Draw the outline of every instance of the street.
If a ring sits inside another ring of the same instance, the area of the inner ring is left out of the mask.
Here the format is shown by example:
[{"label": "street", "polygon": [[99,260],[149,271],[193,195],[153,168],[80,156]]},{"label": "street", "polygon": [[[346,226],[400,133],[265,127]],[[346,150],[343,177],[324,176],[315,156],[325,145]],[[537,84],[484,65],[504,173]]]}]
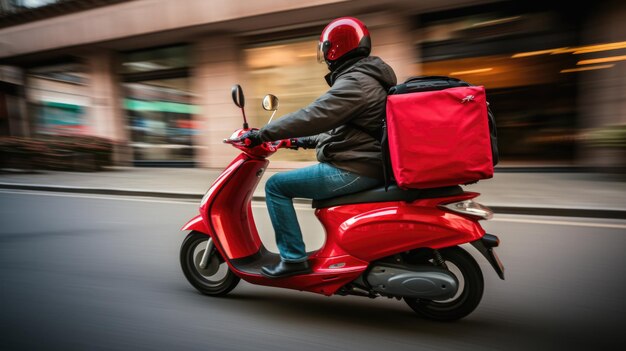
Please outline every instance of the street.
[{"label": "street", "polygon": [[[626,284],[622,281],[626,275],[626,221],[596,219],[501,215],[483,224],[487,231],[500,236],[501,244],[497,251],[506,268],[506,280],[502,282],[485,260],[469,249],[482,267],[485,280],[485,293],[479,307],[465,319],[454,323],[438,323],[418,318],[403,301],[336,296],[328,297],[302,292],[254,286],[242,281],[226,298],[213,298],[199,294],[184,278],[178,260],[178,249],[185,235],[179,228],[197,213],[197,202],[124,197],[8,191],[0,191],[0,350],[357,350],[506,350],[581,349],[623,345],[626,319]],[[308,250],[314,249],[323,243],[322,227],[315,223],[310,209],[300,206]],[[263,203],[253,205],[263,240],[270,251],[275,249]]]}]

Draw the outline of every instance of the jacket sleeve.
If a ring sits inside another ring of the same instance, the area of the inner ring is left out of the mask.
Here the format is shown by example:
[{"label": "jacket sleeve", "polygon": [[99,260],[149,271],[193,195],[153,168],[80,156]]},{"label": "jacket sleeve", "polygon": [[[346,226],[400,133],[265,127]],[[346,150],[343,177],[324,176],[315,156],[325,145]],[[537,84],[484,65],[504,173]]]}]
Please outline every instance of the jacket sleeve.
[{"label": "jacket sleeve", "polygon": [[311,149],[316,148],[317,145],[319,141],[319,133],[318,135],[305,137],[299,137],[297,140],[297,145],[306,149]]},{"label": "jacket sleeve", "polygon": [[306,107],[295,112],[288,114],[261,128],[260,133],[262,141],[271,141],[294,137],[299,137],[315,135],[325,132],[345,124],[353,117],[365,109],[365,95],[362,90],[358,81],[353,77],[347,77],[337,80],[330,90]]}]

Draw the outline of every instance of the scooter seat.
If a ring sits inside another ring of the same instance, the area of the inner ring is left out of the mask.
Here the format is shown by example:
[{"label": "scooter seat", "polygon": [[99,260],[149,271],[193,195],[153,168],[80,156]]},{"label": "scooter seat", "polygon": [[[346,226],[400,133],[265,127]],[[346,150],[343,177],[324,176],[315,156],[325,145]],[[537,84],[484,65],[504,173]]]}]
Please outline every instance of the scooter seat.
[{"label": "scooter seat", "polygon": [[459,186],[454,186],[426,189],[411,189],[405,190],[400,188],[396,185],[391,185],[386,192],[384,186],[374,188],[361,192],[338,197],[320,200],[313,200],[312,205],[313,208],[324,208],[342,205],[364,203],[402,201],[411,202],[418,199],[431,198],[435,198],[453,196],[463,194],[463,189]]}]

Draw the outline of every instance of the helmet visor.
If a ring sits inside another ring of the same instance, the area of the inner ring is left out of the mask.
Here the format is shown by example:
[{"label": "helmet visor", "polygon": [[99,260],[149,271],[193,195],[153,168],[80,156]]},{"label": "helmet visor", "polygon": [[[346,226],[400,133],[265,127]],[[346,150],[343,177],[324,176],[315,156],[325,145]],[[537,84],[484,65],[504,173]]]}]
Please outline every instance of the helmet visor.
[{"label": "helmet visor", "polygon": [[323,41],[318,43],[317,54],[317,59],[318,63],[325,63],[325,57]]}]

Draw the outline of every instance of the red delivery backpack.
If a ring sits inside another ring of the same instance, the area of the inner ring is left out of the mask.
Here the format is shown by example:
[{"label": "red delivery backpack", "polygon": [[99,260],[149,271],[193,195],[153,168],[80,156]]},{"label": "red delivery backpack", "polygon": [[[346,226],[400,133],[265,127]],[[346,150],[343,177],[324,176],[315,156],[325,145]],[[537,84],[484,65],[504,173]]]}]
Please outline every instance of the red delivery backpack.
[{"label": "red delivery backpack", "polygon": [[416,189],[440,187],[473,183],[481,179],[487,179],[493,177],[493,167],[498,162],[497,135],[494,116],[488,107],[484,87],[472,85],[454,78],[437,76],[412,77],[404,83],[390,88],[386,110],[386,124],[383,128],[382,141],[386,180],[386,186],[390,183],[389,177],[394,178],[399,187]]}]

